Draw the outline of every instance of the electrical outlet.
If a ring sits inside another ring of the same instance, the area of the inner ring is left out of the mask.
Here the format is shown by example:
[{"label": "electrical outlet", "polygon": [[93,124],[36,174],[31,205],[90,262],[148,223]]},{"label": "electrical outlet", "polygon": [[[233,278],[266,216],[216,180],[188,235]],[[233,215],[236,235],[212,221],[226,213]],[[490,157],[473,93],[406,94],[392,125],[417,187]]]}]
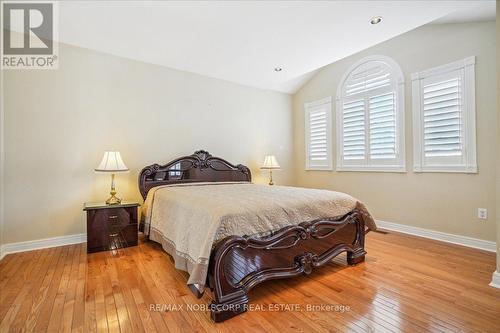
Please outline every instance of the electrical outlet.
[{"label": "electrical outlet", "polygon": [[478,208],[477,213],[479,219],[487,219],[488,217],[488,213],[486,208]]}]

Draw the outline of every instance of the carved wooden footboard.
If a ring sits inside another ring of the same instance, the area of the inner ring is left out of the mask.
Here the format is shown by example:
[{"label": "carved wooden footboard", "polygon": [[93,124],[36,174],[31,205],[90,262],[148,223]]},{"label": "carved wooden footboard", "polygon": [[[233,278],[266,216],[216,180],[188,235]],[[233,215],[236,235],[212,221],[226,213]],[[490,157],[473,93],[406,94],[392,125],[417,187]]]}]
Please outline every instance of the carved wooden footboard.
[{"label": "carved wooden footboard", "polygon": [[355,210],[338,219],[312,221],[284,228],[270,236],[262,238],[255,238],[231,236],[224,239],[217,243],[212,252],[208,276],[208,282],[214,296],[214,300],[211,305],[211,314],[214,321],[219,322],[230,318],[247,310],[249,300],[248,291],[261,282],[272,279],[291,277],[304,273],[309,275],[313,268],[324,265],[342,252],[347,252],[347,260],[349,264],[355,264],[363,261],[365,256],[364,244],[365,230],[362,214]]}]

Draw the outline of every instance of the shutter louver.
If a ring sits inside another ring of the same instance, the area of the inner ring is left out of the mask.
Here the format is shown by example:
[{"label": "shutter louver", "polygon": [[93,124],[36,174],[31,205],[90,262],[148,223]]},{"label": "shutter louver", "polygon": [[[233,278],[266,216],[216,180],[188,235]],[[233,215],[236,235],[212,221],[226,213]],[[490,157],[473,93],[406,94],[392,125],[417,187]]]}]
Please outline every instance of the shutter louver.
[{"label": "shutter louver", "polygon": [[396,118],[394,93],[392,92],[384,95],[369,97],[369,106],[370,158],[373,159],[392,159],[396,158]]},{"label": "shutter louver", "polygon": [[328,157],[327,154],[327,117],[326,110],[322,109],[315,111],[311,111],[309,117],[309,129],[310,133],[309,146],[309,157],[310,161],[326,161]]},{"label": "shutter louver", "polygon": [[427,85],[423,87],[424,152],[426,157],[435,157],[458,156],[462,156],[462,124],[461,115],[462,111],[461,98],[462,94],[460,77]]},{"label": "shutter louver", "polygon": [[358,100],[356,101],[344,103],[343,108],[343,158],[347,160],[364,159],[365,157],[365,144],[366,140],[365,133],[366,130],[365,125],[365,105],[364,100]]}]

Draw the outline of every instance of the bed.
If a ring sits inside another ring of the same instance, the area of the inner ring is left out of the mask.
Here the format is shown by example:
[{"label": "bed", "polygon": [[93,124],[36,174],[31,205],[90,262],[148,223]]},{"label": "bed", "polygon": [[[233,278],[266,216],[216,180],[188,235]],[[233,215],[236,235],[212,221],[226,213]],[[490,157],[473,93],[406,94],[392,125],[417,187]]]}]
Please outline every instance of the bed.
[{"label": "bed", "polygon": [[213,300],[210,305],[211,317],[216,323],[228,319],[247,310],[249,302],[249,291],[263,281],[297,276],[301,274],[310,274],[314,268],[322,266],[341,253],[347,252],[347,263],[353,265],[364,261],[366,252],[364,248],[365,234],[370,230],[377,229],[375,223],[362,203],[344,193],[322,190],[252,184],[250,168],[240,164],[234,165],[224,159],[213,156],[206,151],[200,150],[191,155],[178,158],[164,165],[154,164],[146,167],[139,173],[139,190],[145,201],[140,227],[150,240],[160,243],[165,251],[175,259],[176,268],[189,272],[188,286],[198,297],[202,296],[206,285],[213,292]]}]

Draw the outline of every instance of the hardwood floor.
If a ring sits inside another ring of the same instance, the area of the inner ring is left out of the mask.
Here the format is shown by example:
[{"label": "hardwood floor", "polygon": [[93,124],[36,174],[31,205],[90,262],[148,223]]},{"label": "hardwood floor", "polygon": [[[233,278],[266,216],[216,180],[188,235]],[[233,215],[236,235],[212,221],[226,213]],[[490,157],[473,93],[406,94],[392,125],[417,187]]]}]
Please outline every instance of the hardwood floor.
[{"label": "hardwood floor", "polygon": [[[175,269],[171,259],[157,244],[143,243],[136,247],[110,252],[102,252],[87,255],[85,244],[67,246],[8,255],[0,263],[0,332],[120,332],[333,332],[500,332],[500,290],[488,286],[495,267],[495,254],[395,233],[386,234],[370,233],[367,237],[367,262],[354,266],[346,266],[345,256],[338,257],[330,264],[306,276],[293,279],[269,281],[250,292],[251,302],[256,311],[246,313],[222,323],[214,324],[206,311],[187,311],[187,305],[203,306],[210,302],[209,292],[200,301],[194,297],[186,286],[186,275]],[[307,304],[348,306],[348,311],[307,311]],[[155,304],[165,304],[163,310],[170,305],[170,311],[154,311],[149,308]],[[174,307],[183,306],[184,311],[175,311]],[[296,306],[302,311],[287,311]]]}]

